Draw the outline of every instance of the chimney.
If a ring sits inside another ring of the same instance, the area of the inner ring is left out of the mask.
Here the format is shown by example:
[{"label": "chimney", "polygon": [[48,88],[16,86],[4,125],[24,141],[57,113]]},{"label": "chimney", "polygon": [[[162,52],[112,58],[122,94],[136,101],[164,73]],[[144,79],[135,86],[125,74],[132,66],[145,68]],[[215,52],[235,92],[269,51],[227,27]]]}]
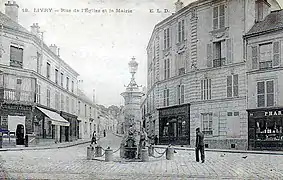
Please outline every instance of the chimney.
[{"label": "chimney", "polygon": [[31,33],[37,36],[39,36],[40,30],[39,32],[40,27],[39,27],[38,23],[33,23],[33,25],[31,27]]},{"label": "chimney", "polygon": [[179,0],[175,3],[175,12],[177,12],[184,7],[183,4],[184,3]]},{"label": "chimney", "polygon": [[9,2],[5,3],[5,13],[9,18],[18,23],[18,11],[19,7],[16,2],[17,1],[13,1],[13,4],[11,1],[7,1]]},{"label": "chimney", "polygon": [[52,52],[56,55],[57,55],[58,49],[56,45],[55,44],[51,44],[49,47]]}]

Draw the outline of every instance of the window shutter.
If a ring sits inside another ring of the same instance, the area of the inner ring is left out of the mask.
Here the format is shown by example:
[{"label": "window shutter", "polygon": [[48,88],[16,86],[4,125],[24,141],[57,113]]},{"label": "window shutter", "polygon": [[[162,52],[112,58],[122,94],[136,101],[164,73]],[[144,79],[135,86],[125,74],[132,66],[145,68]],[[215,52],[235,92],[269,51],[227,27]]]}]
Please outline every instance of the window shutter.
[{"label": "window shutter", "polygon": [[212,67],[212,44],[210,43],[208,44],[207,45],[207,67]]},{"label": "window shutter", "polygon": [[177,104],[180,104],[180,85],[177,85]]},{"label": "window shutter", "polygon": [[219,28],[224,28],[225,26],[225,5],[220,5],[219,8]]},{"label": "window shutter", "polygon": [[252,69],[257,69],[258,67],[258,47],[257,46],[253,46],[252,49]]},{"label": "window shutter", "polygon": [[217,115],[212,114],[212,116],[208,118],[212,118],[213,136],[218,136],[219,134],[219,116]]},{"label": "window shutter", "polygon": [[166,49],[166,31],[167,33],[166,29],[162,32],[164,33],[163,38],[163,49]]},{"label": "window shutter", "polygon": [[218,7],[214,7],[213,10],[213,28],[214,30],[218,29]]},{"label": "window shutter", "polygon": [[232,41],[233,43],[232,39],[227,39],[226,42],[227,49],[227,53],[226,60],[227,64],[229,64],[233,63],[233,52]]},{"label": "window shutter", "polygon": [[204,99],[203,94],[204,89],[203,84],[203,80],[201,80],[201,100],[203,100]]},{"label": "window shutter", "polygon": [[184,30],[184,40],[188,39],[187,38],[187,22],[186,24],[187,20],[186,18],[183,20],[184,24],[183,26]]},{"label": "window shutter", "polygon": [[175,43],[177,44],[179,41],[178,37],[179,39],[179,31],[178,26],[179,28],[179,22],[177,22],[175,26]]},{"label": "window shutter", "polygon": [[181,42],[181,31],[182,29],[181,24],[182,26],[181,21],[179,21],[178,24],[177,33],[178,31],[178,40],[177,38],[178,42]]},{"label": "window shutter", "polygon": [[181,97],[181,103],[184,103],[184,85],[181,85],[181,94],[180,99]]},{"label": "window shutter", "polygon": [[273,43],[273,64],[272,62],[273,66],[279,66],[280,62],[280,43],[281,42],[277,41]]}]

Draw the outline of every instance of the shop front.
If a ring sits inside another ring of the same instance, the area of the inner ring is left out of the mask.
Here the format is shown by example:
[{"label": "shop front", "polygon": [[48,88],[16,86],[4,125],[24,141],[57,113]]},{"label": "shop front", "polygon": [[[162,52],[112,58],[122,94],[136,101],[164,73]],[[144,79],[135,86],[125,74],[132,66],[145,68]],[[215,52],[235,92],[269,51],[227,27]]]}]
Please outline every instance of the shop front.
[{"label": "shop front", "polygon": [[247,110],[248,114],[248,144],[249,150],[283,150],[283,107],[281,108],[275,108],[257,109]]},{"label": "shop front", "polygon": [[185,145],[189,145],[190,143],[190,104],[185,104],[181,105],[162,108],[157,109],[159,113],[159,143],[162,144],[172,144]]},{"label": "shop front", "polygon": [[77,118],[77,116],[61,111],[60,114],[64,119],[68,121],[70,125],[69,127],[65,129],[66,133],[70,134],[67,136],[65,137],[67,137],[66,141],[73,141],[78,139],[77,134],[78,133],[77,130],[78,123]]},{"label": "shop front", "polygon": [[[32,125],[32,119],[33,109],[32,105],[15,104],[9,103],[4,103],[0,105],[0,128],[3,133],[3,136],[5,136],[9,137],[9,142],[6,146],[24,145],[25,135],[30,134],[31,134],[33,130]],[[11,141],[11,139],[15,139],[14,144]]]},{"label": "shop front", "polygon": [[40,132],[37,132],[38,136],[42,137],[46,141],[51,140],[49,141],[62,142],[68,141],[69,137],[69,129],[70,123],[56,112],[40,107],[36,107],[36,120],[37,118],[39,122],[38,124],[38,128],[35,128]]}]

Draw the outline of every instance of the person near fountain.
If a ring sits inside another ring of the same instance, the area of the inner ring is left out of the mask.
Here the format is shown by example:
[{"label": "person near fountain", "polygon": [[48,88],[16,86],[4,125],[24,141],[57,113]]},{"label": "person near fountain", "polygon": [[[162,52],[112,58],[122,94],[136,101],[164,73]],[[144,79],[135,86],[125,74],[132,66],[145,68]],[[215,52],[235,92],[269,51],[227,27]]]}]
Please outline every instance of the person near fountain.
[{"label": "person near fountain", "polygon": [[142,127],[142,130],[140,134],[139,148],[138,151],[139,153],[138,154],[139,159],[141,154],[141,149],[143,149],[147,146],[148,138],[147,134],[144,127],[143,129]]},{"label": "person near fountain", "polygon": [[94,131],[92,135],[91,145],[92,144],[94,144],[92,143],[97,144],[97,138],[96,131]]}]

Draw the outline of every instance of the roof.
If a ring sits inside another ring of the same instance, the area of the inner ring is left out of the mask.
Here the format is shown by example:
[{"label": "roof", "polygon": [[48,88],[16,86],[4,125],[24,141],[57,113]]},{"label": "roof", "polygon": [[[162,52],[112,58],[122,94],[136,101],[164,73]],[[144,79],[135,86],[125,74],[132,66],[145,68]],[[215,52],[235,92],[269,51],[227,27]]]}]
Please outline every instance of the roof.
[{"label": "roof", "polygon": [[3,24],[3,26],[13,29],[15,29],[19,31],[25,32],[26,33],[30,33],[30,32],[26,30],[26,29],[16,22],[11,19],[7,16],[1,12],[0,13],[0,24]]},{"label": "roof", "polygon": [[255,35],[259,34],[283,29],[283,10],[276,10],[278,11],[273,11],[268,15],[267,15],[263,21],[257,22],[254,25],[250,30],[245,36]]},{"label": "roof", "polygon": [[[29,34],[30,35],[34,35],[30,32],[25,28],[18,23],[12,20],[11,18],[4,14],[0,11],[0,24],[3,24],[4,27],[12,29]],[[72,67],[59,57],[57,56],[58,59],[64,63],[65,63],[65,64],[70,70],[71,71],[78,76],[80,74],[77,72]],[[43,43],[46,49],[48,49],[50,52],[54,54],[50,49],[45,43]]]},{"label": "roof", "polygon": [[80,99],[84,101],[84,102],[89,104],[93,106],[95,106],[95,105],[91,100],[88,96],[87,98],[87,96],[82,90],[78,89],[77,93],[79,98]]}]

